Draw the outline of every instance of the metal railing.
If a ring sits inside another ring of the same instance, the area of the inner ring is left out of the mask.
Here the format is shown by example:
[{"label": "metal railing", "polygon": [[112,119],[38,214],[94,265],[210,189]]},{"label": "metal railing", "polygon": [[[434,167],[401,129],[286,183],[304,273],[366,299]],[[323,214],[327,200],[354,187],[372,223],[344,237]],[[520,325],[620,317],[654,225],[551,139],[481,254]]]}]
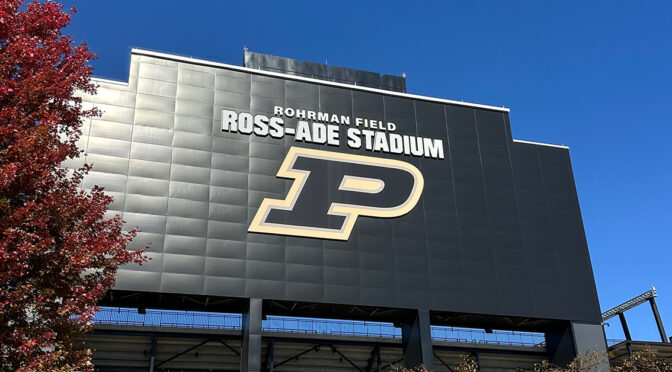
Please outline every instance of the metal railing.
[{"label": "metal railing", "polygon": [[267,316],[267,320],[262,322],[262,326],[263,330],[271,332],[303,333],[316,334],[326,334],[348,336],[357,336],[387,338],[401,338],[400,328],[396,328],[390,323],[373,322],[363,321],[351,321],[326,319],[288,317]]},{"label": "metal railing", "polygon": [[146,310],[146,314],[140,314],[136,309],[118,308],[111,308],[101,307],[94,317],[94,322],[100,324],[130,325],[135,326],[146,326],[169,327],[211,329],[241,329],[241,320],[242,318],[240,314],[226,314],[193,312],[162,310]]},{"label": "metal railing", "polygon": [[607,339],[607,346],[610,347],[617,344],[622,342],[626,340],[624,339]]},{"label": "metal railing", "polygon": [[[184,311],[152,310],[148,309],[145,314],[139,314],[136,309],[102,307],[96,314],[94,319],[95,323],[104,324],[190,328],[203,329],[221,329],[236,330],[241,329],[242,316],[240,314],[189,312]],[[270,332],[355,336],[401,339],[401,329],[390,323],[290,317],[269,316],[262,323],[263,331]],[[518,346],[543,346],[545,336],[541,333],[506,331],[495,330],[489,333],[479,329],[436,326],[432,326],[432,338],[437,341]]]},{"label": "metal railing", "polygon": [[454,342],[517,346],[545,346],[545,338],[543,333],[523,332],[495,330],[489,333],[483,330],[477,329],[449,327],[436,326],[432,326],[432,337],[434,340]]}]

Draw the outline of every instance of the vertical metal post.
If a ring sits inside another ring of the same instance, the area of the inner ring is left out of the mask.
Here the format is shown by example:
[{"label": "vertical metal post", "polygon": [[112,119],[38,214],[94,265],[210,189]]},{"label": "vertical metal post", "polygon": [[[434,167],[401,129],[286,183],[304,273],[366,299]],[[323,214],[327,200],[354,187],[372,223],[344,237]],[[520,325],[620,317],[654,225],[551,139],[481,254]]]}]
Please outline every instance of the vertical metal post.
[{"label": "vertical metal post", "polygon": [[568,322],[559,326],[555,329],[550,330],[545,333],[546,348],[548,353],[549,360],[552,364],[560,366],[565,366],[571,362],[576,356],[576,347],[574,338],[572,332],[571,323]]},{"label": "vertical metal post", "polygon": [[149,372],[153,372],[154,370],[155,361],[156,351],[157,338],[155,334],[152,337],[151,347],[150,358]]},{"label": "vertical metal post", "polygon": [[660,336],[663,343],[669,343],[659,312],[654,298],[650,298],[649,300],[657,325]]},{"label": "vertical metal post", "polygon": [[249,306],[246,313],[243,314],[242,321],[242,339],[241,356],[240,371],[247,372],[260,372],[262,363],[261,358],[262,317],[262,299],[255,299],[253,298],[249,300]]},{"label": "vertical metal post", "polygon": [[632,356],[632,346],[631,341],[632,339],[625,317],[623,312],[619,313],[618,314],[623,330],[626,340],[626,350],[628,354],[628,356]]},{"label": "vertical metal post", "polygon": [[628,325],[627,324],[625,317],[623,313],[618,313],[618,314],[623,330],[626,340],[630,341],[632,340]]},{"label": "vertical metal post", "polygon": [[271,372],[273,372],[274,368],[274,341],[270,340],[268,344],[267,355],[267,364],[266,371]]},{"label": "vertical metal post", "polygon": [[428,310],[415,310],[413,314],[402,325],[402,343],[404,362],[406,368],[414,368],[423,365],[426,369],[430,371],[434,369],[434,361],[432,345],[430,319]]}]

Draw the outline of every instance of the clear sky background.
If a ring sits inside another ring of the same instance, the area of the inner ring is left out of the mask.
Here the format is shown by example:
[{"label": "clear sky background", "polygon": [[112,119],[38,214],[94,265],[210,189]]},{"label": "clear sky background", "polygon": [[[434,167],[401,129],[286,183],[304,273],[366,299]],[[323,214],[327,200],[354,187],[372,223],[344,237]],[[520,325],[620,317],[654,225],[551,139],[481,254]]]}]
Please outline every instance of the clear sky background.
[{"label": "clear sky background", "polygon": [[[420,1],[235,1],[64,1],[67,7],[75,5],[79,10],[69,31],[77,41],[86,41],[101,59],[94,63],[95,76],[127,81],[131,47],[136,47],[241,65],[245,45],[252,51],[396,75],[406,72],[409,93],[509,107],[514,138],[569,146],[602,310],[606,310],[655,286],[659,292],[658,303],[668,334],[672,336],[672,127],[672,2],[580,1],[438,1],[426,4]],[[625,313],[634,339],[659,340],[650,307],[646,304]],[[624,338],[617,318],[612,318],[606,332],[609,338]]]}]

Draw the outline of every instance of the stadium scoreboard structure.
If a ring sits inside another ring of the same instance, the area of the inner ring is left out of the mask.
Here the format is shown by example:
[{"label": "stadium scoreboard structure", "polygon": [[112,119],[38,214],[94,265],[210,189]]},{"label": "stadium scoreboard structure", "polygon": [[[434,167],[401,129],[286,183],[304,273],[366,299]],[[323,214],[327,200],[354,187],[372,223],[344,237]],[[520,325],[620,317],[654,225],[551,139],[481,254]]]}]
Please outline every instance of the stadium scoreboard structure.
[{"label": "stadium scoreboard structure", "polygon": [[96,96],[84,96],[84,101],[101,109],[104,114],[85,123],[81,144],[94,168],[84,180],[84,186],[102,185],[115,199],[109,210],[142,230],[130,248],[135,249],[151,243],[147,253],[151,260],[141,266],[130,265],[119,269],[116,286],[103,301],[104,305],[244,313],[241,370],[259,370],[261,361],[261,319],[265,314],[391,321],[402,328],[406,366],[432,363],[430,324],[545,332],[550,361],[563,363],[579,352],[605,348],[597,295],[567,147],[513,140],[507,109],[407,94],[405,78],[245,52],[245,67],[133,49],[128,84],[98,79],[100,87]]}]

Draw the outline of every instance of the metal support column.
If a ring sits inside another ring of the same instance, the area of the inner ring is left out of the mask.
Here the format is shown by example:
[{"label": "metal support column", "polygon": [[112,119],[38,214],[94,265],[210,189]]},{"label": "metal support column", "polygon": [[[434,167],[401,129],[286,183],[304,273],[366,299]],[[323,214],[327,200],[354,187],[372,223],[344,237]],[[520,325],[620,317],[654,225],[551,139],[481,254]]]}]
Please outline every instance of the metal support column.
[{"label": "metal support column", "polygon": [[621,323],[626,340],[630,341],[632,340],[628,325],[627,324],[625,317],[623,313],[619,313],[618,315]]},{"label": "metal support column", "polygon": [[660,336],[663,343],[669,343],[659,312],[654,298],[650,298],[649,300],[657,325]]},{"label": "metal support column", "polygon": [[553,365],[564,366],[570,363],[576,355],[574,341],[571,328],[571,324],[568,321],[567,323],[557,327],[557,328],[545,332],[546,349],[547,349],[549,356],[549,360]]},{"label": "metal support column", "polygon": [[[607,354],[606,340],[602,324],[596,323],[567,322],[545,334],[546,342],[546,348],[549,354],[549,361],[554,364],[560,366],[566,366],[578,355],[583,355],[588,352],[595,352],[599,354]],[[604,362],[594,367],[593,371],[608,372],[609,370],[608,363]]]},{"label": "metal support column", "polygon": [[155,359],[156,353],[157,336],[154,334],[152,337],[151,347],[150,358],[149,372],[153,372],[154,370]]},{"label": "metal support column", "polygon": [[269,341],[267,345],[267,350],[266,365],[264,370],[268,372],[273,372],[274,368],[274,341]]},{"label": "metal support column", "polygon": [[380,345],[378,344],[374,346],[370,354],[369,361],[368,359],[367,365],[364,370],[367,372],[371,372],[377,367],[373,367],[375,362],[378,369],[376,371],[380,372],[379,367],[381,362],[380,361]]},{"label": "metal support column", "polygon": [[628,325],[627,326],[626,317],[625,319],[624,313],[618,313],[619,319],[621,323],[625,338],[626,338],[626,350],[628,354],[628,356],[632,356],[632,347],[631,340],[632,340]]},{"label": "metal support column", "polygon": [[401,327],[402,333],[402,343],[405,368],[414,368],[422,365],[428,370],[434,370],[434,363],[431,333],[429,310],[416,310],[411,318],[404,322]]},{"label": "metal support column", "polygon": [[262,310],[262,299],[249,299],[249,305],[246,313],[243,314],[242,321],[242,341],[241,356],[240,371],[249,372],[260,372],[261,370]]}]

